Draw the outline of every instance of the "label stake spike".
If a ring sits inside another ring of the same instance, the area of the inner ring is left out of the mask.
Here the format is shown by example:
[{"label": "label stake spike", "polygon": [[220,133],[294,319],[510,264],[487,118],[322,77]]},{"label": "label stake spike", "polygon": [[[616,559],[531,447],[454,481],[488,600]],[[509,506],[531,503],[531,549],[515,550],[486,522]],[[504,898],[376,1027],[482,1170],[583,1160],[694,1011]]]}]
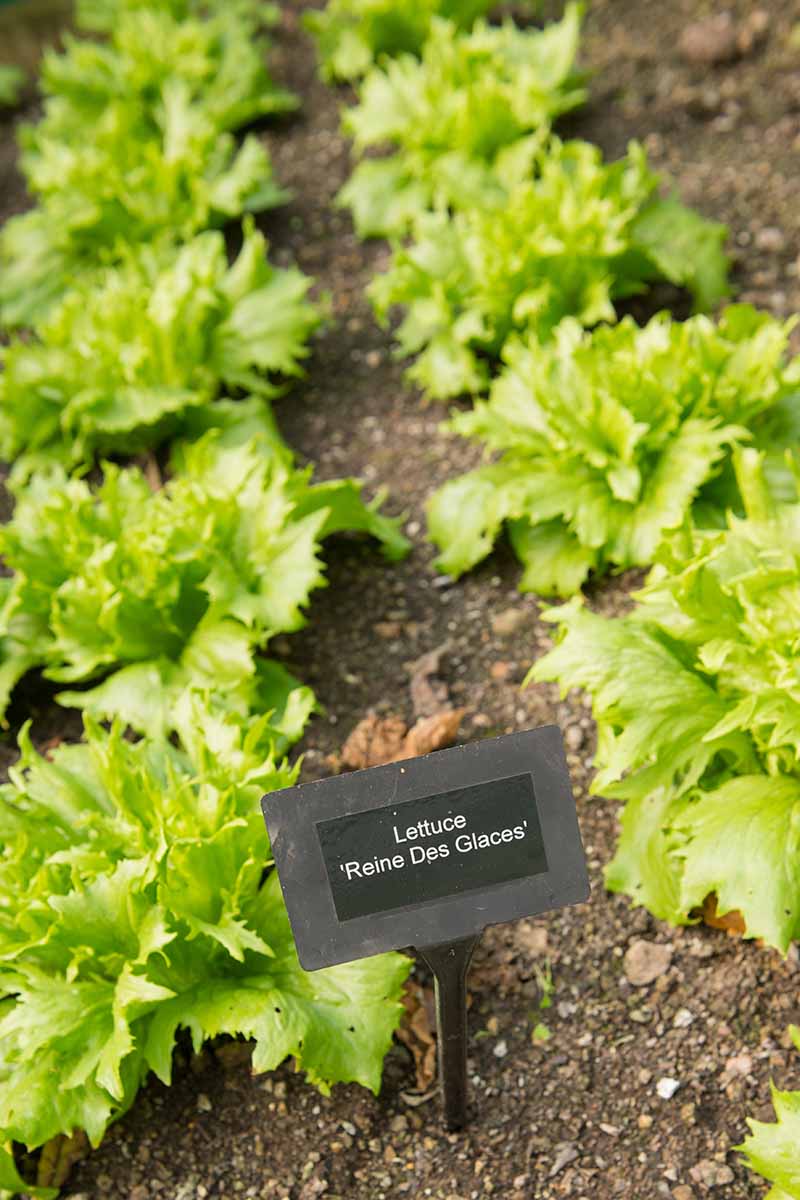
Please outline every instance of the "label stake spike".
[{"label": "label stake spike", "polygon": [[443,1114],[446,1126],[450,1131],[460,1131],[467,1124],[467,1033],[466,980],[471,958],[480,939],[479,934],[467,938],[418,948],[418,953],[434,974],[437,1020],[439,1076],[441,1085]]}]

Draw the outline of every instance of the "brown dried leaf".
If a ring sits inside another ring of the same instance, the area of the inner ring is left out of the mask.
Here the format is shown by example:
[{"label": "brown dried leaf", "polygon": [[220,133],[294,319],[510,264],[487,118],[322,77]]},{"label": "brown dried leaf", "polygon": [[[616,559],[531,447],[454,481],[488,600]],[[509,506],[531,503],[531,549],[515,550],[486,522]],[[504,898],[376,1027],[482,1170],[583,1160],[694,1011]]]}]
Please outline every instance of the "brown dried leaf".
[{"label": "brown dried leaf", "polygon": [[363,769],[388,763],[410,756],[404,752],[404,743],[407,727],[402,718],[395,714],[384,717],[371,713],[361,720],[348,737],[341,751],[341,766],[353,769]]},{"label": "brown dried leaf", "polygon": [[59,735],[54,735],[41,744],[39,748],[41,754],[48,760],[52,760],[54,751],[59,747],[64,739]]},{"label": "brown dried leaf", "polygon": [[415,1065],[417,1091],[423,1094],[430,1088],[436,1077],[435,1005],[433,990],[422,986],[413,980],[408,980],[406,985],[403,1001],[405,1013],[403,1020],[397,1032],[397,1037],[411,1052]]},{"label": "brown dried leaf", "polygon": [[82,1131],[78,1131],[71,1136],[58,1135],[49,1141],[42,1147],[37,1168],[37,1187],[61,1187],[66,1183],[72,1167],[89,1153],[90,1146],[86,1134]]},{"label": "brown dried leaf", "polygon": [[738,910],[732,910],[723,914],[717,914],[718,899],[716,893],[711,892],[706,898],[701,909],[701,915],[704,922],[708,926],[726,931],[730,937],[743,936],[746,931],[746,924],[742,913]]},{"label": "brown dried leaf", "polygon": [[433,716],[446,706],[449,700],[449,691],[445,681],[437,677],[441,661],[451,647],[451,641],[446,642],[422,656],[411,665],[410,693],[414,715],[418,718]]},{"label": "brown dried leaf", "polygon": [[465,710],[464,708],[445,708],[431,716],[418,720],[405,737],[403,751],[397,758],[410,758],[420,756],[451,745],[455,739]]}]

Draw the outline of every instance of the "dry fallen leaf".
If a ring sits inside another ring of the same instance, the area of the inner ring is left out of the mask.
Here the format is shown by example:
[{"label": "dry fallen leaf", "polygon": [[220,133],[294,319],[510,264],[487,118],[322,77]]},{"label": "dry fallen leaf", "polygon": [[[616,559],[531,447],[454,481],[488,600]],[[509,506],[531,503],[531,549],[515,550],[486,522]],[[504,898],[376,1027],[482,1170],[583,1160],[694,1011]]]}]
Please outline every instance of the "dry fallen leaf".
[{"label": "dry fallen leaf", "polygon": [[464,708],[446,708],[428,717],[418,720],[408,733],[404,741],[403,753],[398,758],[413,758],[451,745],[456,737],[460,723],[465,712]]},{"label": "dry fallen leaf", "polygon": [[419,720],[409,731],[404,721],[397,714],[379,718],[374,712],[362,719],[347,738],[338,761],[341,768],[362,769],[420,756],[450,745],[455,739],[465,709],[445,708],[433,715]]},{"label": "dry fallen leaf", "polygon": [[445,681],[437,677],[441,661],[452,645],[448,640],[440,646],[430,651],[418,659],[410,666],[410,696],[415,717],[420,718],[433,716],[447,705],[449,697],[448,687]]},{"label": "dry fallen leaf", "polygon": [[363,769],[388,763],[409,756],[403,752],[406,732],[406,723],[397,715],[379,717],[373,712],[361,720],[348,737],[342,749],[340,762],[343,767],[354,769]]},{"label": "dry fallen leaf", "polygon": [[713,928],[721,929],[727,932],[730,937],[743,936],[747,930],[744,918],[741,912],[735,909],[723,914],[717,914],[718,899],[716,893],[711,893],[706,897],[701,910],[702,918],[705,924]]},{"label": "dry fallen leaf", "polygon": [[69,1137],[59,1134],[43,1145],[40,1155],[37,1170],[37,1187],[61,1187],[66,1183],[72,1167],[89,1153],[90,1146],[86,1134],[81,1130]]},{"label": "dry fallen leaf", "polygon": [[48,760],[52,760],[53,756],[53,751],[59,747],[64,739],[59,735],[55,735],[48,739],[39,746],[40,753]]},{"label": "dry fallen leaf", "polygon": [[424,987],[410,979],[406,985],[403,1001],[405,1013],[403,1020],[397,1032],[397,1037],[411,1052],[415,1065],[417,1090],[421,1093],[426,1092],[434,1082],[436,1075],[435,1005],[433,990],[429,987]]}]

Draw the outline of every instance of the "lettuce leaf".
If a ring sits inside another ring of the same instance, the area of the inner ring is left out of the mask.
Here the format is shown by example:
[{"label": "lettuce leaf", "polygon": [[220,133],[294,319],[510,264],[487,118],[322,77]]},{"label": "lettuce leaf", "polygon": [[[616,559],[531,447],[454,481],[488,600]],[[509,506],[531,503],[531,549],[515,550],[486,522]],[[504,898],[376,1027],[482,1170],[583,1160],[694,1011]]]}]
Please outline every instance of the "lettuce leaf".
[{"label": "lettuce leaf", "polygon": [[[308,470],[298,470],[268,421],[260,428],[252,413],[250,422],[210,431],[175,449],[176,475],[154,494],[143,471],[106,464],[103,482],[96,488],[55,468],[16,488],[16,507],[11,521],[0,530],[0,545],[14,577],[5,584],[0,630],[3,636],[0,707],[4,711],[15,682],[35,664],[49,677],[64,683],[95,682],[93,690],[62,692],[60,701],[105,717],[119,714],[136,729],[155,735],[173,727],[175,701],[189,685],[222,692],[237,711],[285,707],[296,684],[257,659],[257,652],[275,634],[300,628],[310,592],[325,583],[319,545],[330,533],[349,528],[378,538],[389,558],[401,557],[409,548],[396,523],[361,501],[359,485],[349,480],[313,485]],[[308,696],[291,701],[305,710]]]},{"label": "lettuce leaf", "polygon": [[[441,553],[436,565],[456,577],[485,557],[507,523],[512,546],[525,567],[521,588],[545,594],[568,594],[578,590],[590,572],[651,564],[662,540],[696,509],[708,524],[724,524],[725,507],[742,506],[731,465],[730,448],[753,437],[779,450],[772,423],[779,406],[799,405],[800,360],[785,361],[792,322],[782,323],[748,306],[731,306],[716,324],[703,315],[678,324],[662,313],[641,329],[630,318],[587,334],[573,318],[562,322],[544,346],[531,337],[509,341],[504,350],[505,368],[493,384],[488,400],[452,417],[448,428],[484,444],[497,460],[446,484],[429,501],[429,532]],[[725,496],[704,487],[725,470]]]},{"label": "lettuce leaf", "polygon": [[[307,975],[298,964],[276,873],[265,874],[271,857],[259,805],[260,793],[292,784],[296,771],[275,759],[268,722],[212,713],[196,695],[183,704],[178,720],[189,754],[160,739],[132,744],[117,724],[108,733],[88,719],[85,743],[59,746],[48,759],[39,757],[23,730],[20,759],[0,793],[0,823],[5,851],[0,864],[0,1125],[4,1137],[33,1149],[58,1134],[82,1128],[96,1146],[110,1123],[128,1108],[150,1070],[169,1083],[173,1044],[180,1028],[188,1030],[195,1046],[221,1034],[255,1039],[253,1069],[271,1070],[290,1054],[323,1092],[336,1081],[357,1081],[377,1092],[383,1058],[402,1010],[398,996],[410,962],[396,953]],[[1,1182],[15,1183],[8,1155],[0,1160]]]},{"label": "lettuce leaf", "polygon": [[26,78],[25,72],[19,67],[9,64],[0,64],[0,107],[14,107],[18,102],[20,93]]},{"label": "lettuce leaf", "polygon": [[[419,216],[410,245],[396,245],[388,269],[373,280],[369,291],[378,319],[385,322],[396,304],[406,310],[396,333],[398,357],[417,356],[406,377],[436,400],[485,390],[492,361],[500,357],[509,338],[520,335],[547,341],[562,318],[572,317],[585,327],[617,320],[615,301],[643,291],[654,281],[662,278],[691,290],[698,305],[713,305],[726,295],[722,227],[697,216],[674,199],[657,197],[658,178],[648,168],[643,148],[632,143],[626,158],[608,165],[594,146],[578,141],[563,143],[554,138],[534,154],[534,177],[511,184],[499,201],[454,213],[436,212]],[[653,250],[651,233],[638,235],[645,216],[652,225],[667,209],[673,239],[669,252]]]},{"label": "lettuce leaf", "polygon": [[274,25],[279,18],[279,10],[276,5],[266,0],[76,0],[75,11],[75,23],[80,29],[93,32],[110,33],[124,15],[145,10],[167,12],[178,20],[218,13],[225,10],[234,11],[240,19],[251,21],[263,26]]},{"label": "lettuce leaf", "polygon": [[[765,1123],[749,1120],[751,1134],[738,1149],[744,1153],[747,1164],[774,1184],[766,1200],[800,1200],[800,1092],[781,1092],[772,1084],[772,1096],[777,1123]],[[796,1047],[800,1050],[800,1028],[794,1026],[791,1031]]]},{"label": "lettuce leaf", "polygon": [[17,1196],[21,1194],[34,1200],[55,1200],[59,1193],[59,1189],[51,1187],[33,1187],[20,1177],[14,1157],[12,1145],[4,1146],[0,1144],[0,1200],[13,1200]]},{"label": "lettuce leaf", "polygon": [[547,617],[558,625],[558,645],[532,668],[530,678],[585,689],[591,697],[598,730],[596,793],[625,800],[620,845],[607,873],[608,884],[676,924],[690,922],[705,899],[715,893],[719,912],[740,911],[749,937],[760,938],[783,952],[800,933],[800,691],[798,684],[797,628],[800,617],[800,504],[765,506],[769,499],[758,453],[751,449],[737,452],[737,471],[747,516],[730,516],[725,529],[701,531],[687,527],[665,546],[631,614],[608,621],[573,603],[551,610]]},{"label": "lettuce leaf", "polygon": [[434,207],[461,208],[501,199],[508,184],[526,175],[539,140],[556,117],[582,103],[586,94],[574,65],[579,42],[582,5],[572,2],[561,21],[542,29],[520,30],[509,21],[496,28],[479,21],[471,32],[459,34],[453,22],[434,19],[419,60],[407,54],[371,69],[359,89],[359,104],[344,111],[343,127],[360,155],[367,147],[392,147],[389,157],[361,161],[340,193],[337,203],[351,209],[358,234],[363,237],[402,234],[420,213]]},{"label": "lettuce leaf", "polygon": [[297,269],[279,270],[268,264],[263,236],[246,224],[243,245],[235,262],[229,268],[224,237],[219,231],[200,234],[183,247],[156,252],[145,248],[127,256],[123,266],[106,268],[92,285],[79,281],[36,327],[37,341],[18,339],[0,350],[0,452],[6,460],[25,456],[17,471],[54,460],[71,467],[91,460],[96,454],[131,454],[181,432],[187,409],[209,407],[222,390],[244,389],[262,396],[276,395],[278,377],[299,374],[309,335],[319,323],[319,311],[306,297],[311,281]]},{"label": "lettuce leaf", "polygon": [[125,247],[162,240],[185,241],[202,229],[281,203],[287,197],[273,181],[267,151],[253,134],[237,146],[232,131],[255,118],[295,107],[294,99],[274,85],[264,65],[264,48],[253,19],[239,18],[235,7],[220,6],[206,19],[178,19],[165,8],[137,8],[120,16],[107,43],[67,37],[64,53],[47,52],[43,63],[41,84],[45,99],[43,119],[21,130],[21,165],[38,207],[7,222],[0,234],[0,319],[9,326],[34,324],[83,273],[120,260]]},{"label": "lettuce leaf", "polygon": [[306,11],[303,23],[316,39],[321,75],[326,82],[354,80],[365,74],[373,64],[386,56],[420,53],[430,30],[433,18],[439,16],[449,20],[458,28],[467,29],[493,6],[492,0],[415,0],[414,5],[399,5],[393,0],[330,0],[320,11]]}]

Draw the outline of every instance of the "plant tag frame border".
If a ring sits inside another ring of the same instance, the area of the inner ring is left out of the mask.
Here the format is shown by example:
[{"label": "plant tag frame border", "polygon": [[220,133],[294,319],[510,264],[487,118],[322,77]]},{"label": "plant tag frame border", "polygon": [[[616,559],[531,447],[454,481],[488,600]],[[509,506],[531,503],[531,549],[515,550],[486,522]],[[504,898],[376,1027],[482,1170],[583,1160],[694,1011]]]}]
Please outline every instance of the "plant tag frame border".
[{"label": "plant tag frame border", "polygon": [[[588,876],[560,728],[550,725],[466,744],[418,757],[299,785],[263,796],[262,808],[301,966],[310,971],[406,947],[434,945],[478,935],[489,925],[508,922],[584,901],[590,896]],[[399,907],[339,920],[317,825],[340,818],[398,806],[405,802],[436,797],[453,790],[466,789],[520,775],[531,776],[548,869],[534,875],[421,902],[413,899]]]}]

